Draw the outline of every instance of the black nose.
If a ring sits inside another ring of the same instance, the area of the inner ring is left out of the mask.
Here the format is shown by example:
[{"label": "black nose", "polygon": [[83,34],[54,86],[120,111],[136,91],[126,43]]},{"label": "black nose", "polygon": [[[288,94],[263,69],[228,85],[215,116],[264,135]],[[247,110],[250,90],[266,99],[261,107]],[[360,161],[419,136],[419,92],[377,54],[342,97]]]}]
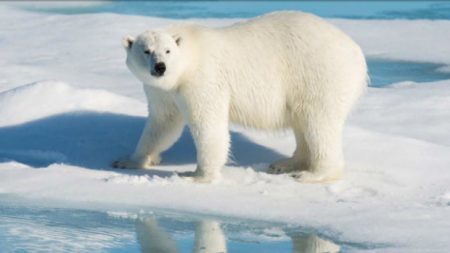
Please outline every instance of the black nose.
[{"label": "black nose", "polygon": [[166,67],[165,63],[161,62],[157,63],[156,62],[154,69],[156,73],[160,75],[164,74],[165,70],[166,72]]}]

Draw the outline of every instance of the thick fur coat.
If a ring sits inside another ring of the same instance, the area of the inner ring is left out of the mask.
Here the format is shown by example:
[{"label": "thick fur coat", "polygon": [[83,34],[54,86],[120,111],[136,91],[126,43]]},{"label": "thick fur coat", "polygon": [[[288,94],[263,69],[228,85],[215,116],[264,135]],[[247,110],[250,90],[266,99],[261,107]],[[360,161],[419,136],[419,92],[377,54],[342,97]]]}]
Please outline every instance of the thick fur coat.
[{"label": "thick fur coat", "polygon": [[185,124],[189,125],[197,150],[198,169],[190,175],[199,181],[210,181],[219,177],[221,169],[226,162],[230,145],[229,122],[237,123],[248,127],[267,130],[292,129],[295,135],[297,146],[291,158],[273,163],[269,169],[269,173],[289,173],[302,182],[321,182],[339,179],[343,173],[344,163],[342,145],[342,131],[346,117],[367,86],[367,66],[361,49],[351,38],[334,26],[314,15],[297,12],[276,12],[221,28],[210,28],[189,24],[178,25],[161,30],[147,31],[134,38],[129,36],[123,40],[127,53],[127,66],[143,82],[149,105],[149,118],[135,152],[129,158],[116,161],[115,167],[146,167],[159,162],[160,153],[168,149],[179,137]]}]

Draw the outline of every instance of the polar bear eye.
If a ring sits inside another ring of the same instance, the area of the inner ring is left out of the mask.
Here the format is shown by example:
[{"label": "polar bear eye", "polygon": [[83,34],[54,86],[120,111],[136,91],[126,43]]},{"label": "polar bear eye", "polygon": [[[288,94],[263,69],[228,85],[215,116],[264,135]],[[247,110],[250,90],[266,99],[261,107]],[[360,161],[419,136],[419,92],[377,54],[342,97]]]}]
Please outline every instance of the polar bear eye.
[{"label": "polar bear eye", "polygon": [[170,50],[166,50],[166,54],[169,54],[170,52]]},{"label": "polar bear eye", "polygon": [[145,54],[150,55],[151,54],[150,49],[149,51],[148,49],[144,51]]}]

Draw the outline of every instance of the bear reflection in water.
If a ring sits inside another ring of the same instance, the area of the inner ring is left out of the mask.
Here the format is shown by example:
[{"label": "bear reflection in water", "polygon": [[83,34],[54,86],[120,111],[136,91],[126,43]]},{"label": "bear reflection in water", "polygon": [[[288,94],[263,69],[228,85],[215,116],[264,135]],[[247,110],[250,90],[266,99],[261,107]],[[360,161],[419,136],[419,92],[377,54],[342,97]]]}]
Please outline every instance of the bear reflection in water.
[{"label": "bear reflection in water", "polygon": [[[143,253],[177,253],[182,252],[177,248],[177,244],[170,233],[160,226],[155,218],[146,218],[136,220],[136,227],[137,239]],[[213,220],[201,220],[196,223],[195,228],[195,238],[192,253],[228,253],[226,236],[221,226],[220,222]],[[341,247],[330,241],[321,238],[315,235],[308,235],[302,234],[300,235],[291,235],[292,243],[292,253],[322,253],[327,252],[332,253],[339,252]]]}]

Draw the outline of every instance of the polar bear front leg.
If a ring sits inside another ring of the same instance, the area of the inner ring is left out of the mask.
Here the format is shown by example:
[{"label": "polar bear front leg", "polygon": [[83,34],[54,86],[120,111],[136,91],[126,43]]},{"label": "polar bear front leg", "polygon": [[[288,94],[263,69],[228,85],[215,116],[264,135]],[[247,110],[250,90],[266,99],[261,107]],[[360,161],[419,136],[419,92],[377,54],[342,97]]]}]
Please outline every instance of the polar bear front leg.
[{"label": "polar bear front leg", "polygon": [[134,152],[131,156],[123,158],[113,162],[113,167],[118,168],[147,168],[152,165],[157,165],[160,161],[160,153],[161,153],[171,147],[176,140],[180,137],[184,126],[184,121],[181,114],[177,111],[171,111],[173,112],[162,114],[150,114],[140,138],[137,146]]},{"label": "polar bear front leg", "polygon": [[192,176],[194,181],[199,182],[210,182],[221,177],[221,168],[226,164],[230,142],[228,126],[228,118],[222,119],[218,119],[214,116],[210,117],[206,117],[204,120],[190,124],[190,128],[195,144],[197,152],[197,167],[194,173],[190,173],[182,174],[182,176]]},{"label": "polar bear front leg", "polygon": [[197,97],[197,101],[188,102],[189,114],[189,127],[196,146],[197,156],[197,169],[193,172],[180,174],[181,176],[192,177],[194,181],[207,183],[220,178],[222,168],[225,164],[227,160],[230,143],[230,138],[228,126],[228,102],[225,98],[224,94],[215,97],[209,92],[209,96],[201,99]]}]

